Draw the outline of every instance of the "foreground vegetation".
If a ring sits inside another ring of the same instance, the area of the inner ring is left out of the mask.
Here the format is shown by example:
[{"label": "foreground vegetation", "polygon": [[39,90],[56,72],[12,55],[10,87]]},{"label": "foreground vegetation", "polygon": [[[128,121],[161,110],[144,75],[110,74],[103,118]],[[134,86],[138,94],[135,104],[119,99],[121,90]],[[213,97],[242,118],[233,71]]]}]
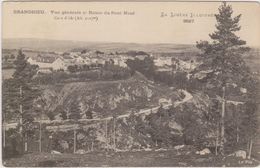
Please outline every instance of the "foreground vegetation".
[{"label": "foreground vegetation", "polygon": [[256,161],[252,160],[245,160],[241,158],[230,157],[216,156],[212,154],[206,155],[204,156],[198,155],[193,152],[186,154],[191,151],[184,151],[170,150],[168,151],[149,151],[127,152],[95,152],[84,154],[58,154],[42,153],[26,154],[21,157],[9,159],[4,161],[4,165],[14,167],[18,166],[29,167],[33,167],[37,166],[44,167],[68,167],[72,166],[75,167],[79,166],[90,167],[96,166],[101,167],[117,166],[146,167],[183,167],[187,166],[210,167],[217,167],[228,166],[232,167],[237,166],[247,166],[254,167],[260,164]]}]

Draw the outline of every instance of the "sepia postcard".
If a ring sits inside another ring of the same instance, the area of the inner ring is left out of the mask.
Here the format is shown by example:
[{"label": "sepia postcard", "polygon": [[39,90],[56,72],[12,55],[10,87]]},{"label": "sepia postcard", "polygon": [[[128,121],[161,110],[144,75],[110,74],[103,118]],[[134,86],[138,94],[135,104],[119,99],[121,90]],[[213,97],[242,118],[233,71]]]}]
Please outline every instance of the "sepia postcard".
[{"label": "sepia postcard", "polygon": [[260,114],[260,2],[182,1],[171,2],[165,1],[106,2],[96,1],[89,2],[51,1],[4,1],[2,5],[2,48],[1,57],[2,85],[1,134],[2,166],[7,167],[258,167],[260,163],[260,130],[259,126]]}]

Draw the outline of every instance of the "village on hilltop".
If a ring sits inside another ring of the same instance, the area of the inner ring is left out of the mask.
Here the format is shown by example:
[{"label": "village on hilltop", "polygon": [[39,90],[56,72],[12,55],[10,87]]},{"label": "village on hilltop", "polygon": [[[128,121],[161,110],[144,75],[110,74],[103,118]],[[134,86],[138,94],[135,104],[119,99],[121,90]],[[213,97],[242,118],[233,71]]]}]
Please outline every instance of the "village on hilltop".
[{"label": "village on hilltop", "polygon": [[[104,66],[106,64],[112,64],[119,67],[126,68],[128,67],[126,63],[127,60],[132,60],[136,59],[143,60],[147,57],[152,58],[156,67],[157,67],[157,71],[163,71],[165,72],[175,70],[179,70],[189,72],[195,69],[200,63],[197,59],[189,58],[185,60],[182,58],[186,56],[184,55],[189,55],[189,53],[170,53],[166,55],[161,53],[149,53],[142,51],[110,52],[104,52],[97,50],[90,50],[84,49],[81,51],[59,52],[37,51],[32,50],[28,49],[21,49],[26,56],[29,63],[33,65],[39,65],[38,73],[51,73],[55,71],[68,71],[68,67],[76,65],[81,66],[87,66],[93,69]],[[12,65],[18,52],[18,50],[14,49],[3,49],[3,60],[5,63],[3,68],[9,69]]]},{"label": "village on hilltop", "polygon": [[[113,52],[106,53],[98,50],[83,50],[80,52],[43,52],[32,54],[28,56],[27,60],[30,64],[39,66],[38,72],[43,73],[50,73],[53,71],[67,71],[69,66],[78,65],[86,65],[93,68],[101,67],[107,64],[112,64],[120,67],[127,68],[126,60],[132,60],[136,58],[142,60],[147,57],[153,58],[155,66],[157,66],[159,71],[171,71],[173,67],[176,69],[180,69],[184,71],[189,71],[194,69],[200,63],[193,60],[184,61],[175,57],[172,55],[166,56],[162,56],[159,54],[147,53],[142,51],[136,52],[137,51],[120,52],[122,53],[117,52],[113,53]],[[23,51],[26,53],[27,51]]]}]

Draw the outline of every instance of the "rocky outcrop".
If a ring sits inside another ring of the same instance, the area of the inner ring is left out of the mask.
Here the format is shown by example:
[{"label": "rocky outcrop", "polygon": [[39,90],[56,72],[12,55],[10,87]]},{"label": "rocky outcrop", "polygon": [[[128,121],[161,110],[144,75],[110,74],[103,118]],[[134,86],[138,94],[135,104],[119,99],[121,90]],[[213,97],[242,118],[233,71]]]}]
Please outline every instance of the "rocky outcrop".
[{"label": "rocky outcrop", "polygon": [[156,85],[145,79],[138,76],[135,76],[127,80],[117,81],[81,82],[58,85],[51,85],[45,86],[43,98],[46,103],[46,111],[54,113],[56,115],[58,114],[57,107],[60,106],[66,111],[70,114],[70,107],[73,102],[76,102],[80,108],[81,118],[84,118],[84,114],[88,111],[94,114],[95,117],[103,117],[122,114],[126,113],[130,110],[139,109],[150,107],[159,106],[159,99],[176,99],[179,95],[171,91],[166,87]]}]

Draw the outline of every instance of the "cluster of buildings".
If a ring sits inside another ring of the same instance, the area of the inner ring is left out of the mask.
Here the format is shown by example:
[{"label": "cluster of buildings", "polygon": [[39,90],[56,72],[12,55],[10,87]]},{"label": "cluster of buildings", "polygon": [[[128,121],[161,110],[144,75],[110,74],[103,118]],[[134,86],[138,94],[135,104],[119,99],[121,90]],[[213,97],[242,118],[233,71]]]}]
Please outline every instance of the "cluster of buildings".
[{"label": "cluster of buildings", "polygon": [[172,71],[173,69],[178,71],[182,71],[189,72],[195,69],[200,63],[194,60],[184,61],[171,56],[166,56],[168,57],[160,57],[154,58],[154,64],[158,67],[158,71]]},{"label": "cluster of buildings", "polygon": [[[87,65],[91,66],[100,65],[102,66],[108,63],[111,63],[120,67],[127,67],[126,61],[129,59],[133,59],[137,57],[130,54],[124,53],[107,53],[99,51],[88,51],[84,50],[80,52],[76,52],[54,53],[55,52],[49,53],[41,53],[36,56],[32,57],[28,57],[28,63],[39,66],[39,72],[45,73],[49,73],[53,71],[57,71],[62,70],[66,71],[70,65]],[[185,61],[176,58],[172,56],[163,56],[150,54],[149,57],[153,58],[155,66],[157,66],[157,71],[166,71],[179,70],[188,72],[191,71],[197,67],[198,64],[199,63],[193,60]],[[138,55],[137,58],[142,60],[149,55],[147,53],[142,55]]]},{"label": "cluster of buildings", "polygon": [[111,63],[111,62],[115,65],[122,67],[127,67],[126,63],[127,59],[133,59],[133,57],[121,54],[117,54],[111,53],[107,54],[99,51],[89,51],[84,53],[80,52],[60,53],[61,54],[53,53],[49,53],[39,54],[35,57],[29,57],[27,61],[31,64],[34,65],[38,65],[39,67],[39,72],[46,73],[53,71],[63,70],[66,71],[69,66],[74,65],[104,65],[107,63]]}]

